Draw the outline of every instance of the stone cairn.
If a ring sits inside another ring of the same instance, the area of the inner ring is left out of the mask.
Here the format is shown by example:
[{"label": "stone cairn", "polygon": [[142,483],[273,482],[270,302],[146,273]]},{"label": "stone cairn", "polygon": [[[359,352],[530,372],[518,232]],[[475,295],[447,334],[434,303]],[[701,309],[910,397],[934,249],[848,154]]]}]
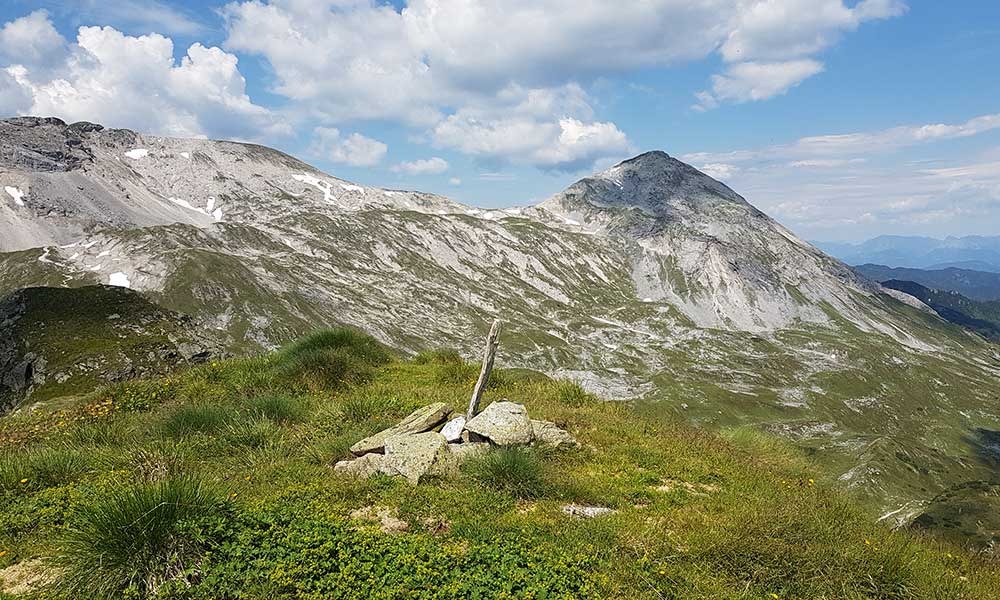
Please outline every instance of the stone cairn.
[{"label": "stone cairn", "polygon": [[479,413],[478,406],[492,368],[499,339],[500,321],[494,321],[486,343],[482,368],[465,415],[453,413],[451,405],[441,402],[419,408],[396,425],[357,442],[350,449],[356,458],[335,463],[335,471],[346,476],[364,478],[379,473],[401,477],[416,485],[423,476],[454,476],[459,466],[466,459],[484,454],[494,447],[526,446],[534,443],[557,447],[577,444],[574,437],[551,422],[530,419],[524,406],[506,400],[494,402]]}]

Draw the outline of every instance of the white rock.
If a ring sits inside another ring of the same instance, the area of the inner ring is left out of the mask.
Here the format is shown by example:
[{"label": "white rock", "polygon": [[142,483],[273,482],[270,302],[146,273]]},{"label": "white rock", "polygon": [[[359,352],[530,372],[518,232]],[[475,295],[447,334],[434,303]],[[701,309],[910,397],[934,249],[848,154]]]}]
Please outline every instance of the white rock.
[{"label": "white rock", "polygon": [[572,504],[562,506],[562,510],[565,514],[581,518],[593,518],[608,515],[617,512],[611,508],[596,506],[588,506]]},{"label": "white rock", "polygon": [[466,429],[471,432],[487,438],[495,444],[503,446],[510,445],[527,444],[531,442],[534,434],[532,424],[523,405],[507,401],[500,401],[491,404],[479,414],[467,422]]},{"label": "white rock", "polygon": [[440,433],[445,437],[448,442],[455,442],[461,439],[461,436],[466,424],[466,420],[464,415],[460,415],[453,418],[445,424]]}]

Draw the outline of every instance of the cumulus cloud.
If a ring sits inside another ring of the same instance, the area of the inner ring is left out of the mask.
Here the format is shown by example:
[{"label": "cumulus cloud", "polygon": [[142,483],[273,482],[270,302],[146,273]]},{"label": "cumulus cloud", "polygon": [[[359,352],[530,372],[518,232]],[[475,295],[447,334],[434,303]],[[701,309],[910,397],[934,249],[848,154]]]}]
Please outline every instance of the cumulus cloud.
[{"label": "cumulus cloud", "polygon": [[697,95],[699,102],[694,108],[700,110],[716,107],[721,101],[743,102],[764,100],[786,92],[806,79],[822,71],[824,66],[817,61],[807,59],[772,63],[744,62],[729,67],[724,74],[712,76],[712,93],[702,92]]},{"label": "cumulus cloud", "polygon": [[75,44],[50,37],[54,30],[46,14],[37,12],[4,25],[4,34],[17,35],[25,31],[48,31],[48,39],[27,50],[8,51],[6,71],[31,98],[30,106],[17,106],[18,112],[57,116],[68,121],[87,120],[159,134],[181,136],[211,136],[235,138],[258,138],[289,132],[288,128],[269,110],[252,102],[245,90],[245,80],[239,71],[236,55],[194,43],[179,62],[175,61],[173,41],[161,35],[128,36],[111,27],[80,27]]},{"label": "cumulus cloud", "polygon": [[449,179],[449,184],[453,186],[459,186],[462,184],[462,180],[457,177],[453,177]]},{"label": "cumulus cloud", "polygon": [[719,54],[728,65],[722,74],[713,76],[711,89],[696,94],[698,101],[693,107],[697,110],[711,109],[726,101],[743,102],[767,99],[786,92],[806,79],[823,71],[823,65],[811,57],[837,42],[843,33],[856,30],[863,22],[901,16],[908,8],[899,0],[863,0],[852,7],[846,6],[842,0],[763,0],[743,5],[734,18],[734,25],[719,49]]},{"label": "cumulus cloud", "polygon": [[52,68],[63,58],[66,41],[57,31],[50,21],[47,11],[37,10],[24,17],[6,23],[0,30],[0,60],[5,64],[19,64],[29,69],[46,70]]},{"label": "cumulus cloud", "polygon": [[702,172],[717,180],[723,181],[727,180],[740,171],[739,167],[730,164],[722,163],[708,163],[698,167]]},{"label": "cumulus cloud", "polygon": [[311,153],[334,162],[359,167],[370,167],[379,164],[387,153],[388,146],[379,141],[354,132],[345,138],[337,128],[315,128],[313,145],[309,148]]},{"label": "cumulus cloud", "polygon": [[428,175],[439,174],[447,171],[449,167],[449,163],[445,160],[439,157],[434,157],[427,159],[421,159],[399,163],[392,168],[393,171],[413,176],[420,175]]}]

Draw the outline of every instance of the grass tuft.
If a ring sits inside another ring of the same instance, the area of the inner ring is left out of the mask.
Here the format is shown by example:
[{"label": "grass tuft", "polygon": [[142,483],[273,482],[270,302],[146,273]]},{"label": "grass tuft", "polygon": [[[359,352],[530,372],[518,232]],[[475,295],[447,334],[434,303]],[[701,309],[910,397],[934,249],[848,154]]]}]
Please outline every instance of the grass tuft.
[{"label": "grass tuft", "polygon": [[229,422],[233,415],[233,411],[227,407],[211,404],[181,405],[168,412],[159,425],[160,433],[166,437],[181,438],[197,433],[211,433],[219,430]]},{"label": "grass tuft", "polygon": [[211,540],[204,525],[212,520],[220,520],[225,514],[225,504],[206,484],[194,479],[170,479],[161,482],[117,490],[98,503],[82,506],[73,517],[66,534],[61,540],[55,562],[65,569],[55,586],[72,597],[100,600],[127,597],[148,597],[154,595],[164,583],[190,575]]},{"label": "grass tuft", "polygon": [[284,394],[268,394],[252,398],[249,403],[250,407],[266,418],[276,423],[283,424],[297,423],[305,420],[308,414],[308,407],[302,399]]},{"label": "grass tuft", "polygon": [[500,448],[490,452],[484,456],[468,462],[465,468],[474,480],[491,489],[509,494],[517,499],[531,499],[543,495],[545,488],[542,462],[533,450],[525,448]]},{"label": "grass tuft", "polygon": [[25,451],[10,451],[0,456],[0,490],[10,491],[15,490],[35,490],[54,487],[70,482],[81,476],[89,466],[87,459],[79,450],[69,446],[33,448]]}]

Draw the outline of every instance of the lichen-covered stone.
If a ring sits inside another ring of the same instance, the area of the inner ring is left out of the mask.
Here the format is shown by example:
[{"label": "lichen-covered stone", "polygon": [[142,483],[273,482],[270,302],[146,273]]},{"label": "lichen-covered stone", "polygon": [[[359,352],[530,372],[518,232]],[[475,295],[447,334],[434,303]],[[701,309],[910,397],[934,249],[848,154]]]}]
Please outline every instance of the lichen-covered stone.
[{"label": "lichen-covered stone", "polygon": [[387,439],[396,436],[426,432],[432,429],[444,421],[452,411],[451,406],[446,403],[438,402],[417,409],[398,424],[392,427],[375,434],[358,442],[351,447],[351,452],[358,456],[374,452],[382,453]]},{"label": "lichen-covered stone", "polygon": [[574,446],[578,444],[577,440],[570,434],[553,423],[548,421],[538,420],[531,420],[535,442],[555,447],[566,446]]},{"label": "lichen-covered stone", "polygon": [[457,462],[448,447],[447,441],[440,433],[431,431],[423,433],[397,436],[389,438],[385,443],[385,453],[380,468],[381,472],[391,476],[401,476],[416,485],[424,475],[450,476],[456,473]]},{"label": "lichen-covered stone", "polygon": [[380,471],[384,455],[371,453],[352,460],[345,460],[337,462],[334,467],[334,471],[339,474],[360,479],[364,479]]},{"label": "lichen-covered stone", "polygon": [[482,436],[490,440],[494,444],[502,446],[528,444],[533,440],[534,435],[531,421],[524,406],[519,404],[507,401],[493,402],[484,410],[466,423],[466,429],[471,432]]}]

